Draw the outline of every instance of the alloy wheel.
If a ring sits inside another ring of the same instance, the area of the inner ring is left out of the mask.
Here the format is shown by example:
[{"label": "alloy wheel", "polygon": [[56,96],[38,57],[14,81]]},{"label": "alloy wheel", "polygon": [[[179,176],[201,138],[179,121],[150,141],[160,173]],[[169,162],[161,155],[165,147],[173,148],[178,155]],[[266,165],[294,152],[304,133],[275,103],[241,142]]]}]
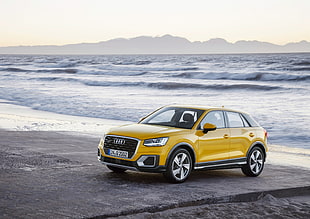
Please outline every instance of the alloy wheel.
[{"label": "alloy wheel", "polygon": [[187,154],[183,153],[178,153],[175,157],[172,163],[172,172],[174,176],[177,180],[181,180],[185,179],[190,172],[191,165],[191,161]]},{"label": "alloy wheel", "polygon": [[258,150],[254,150],[250,157],[250,167],[251,171],[255,174],[258,174],[260,172],[263,167],[263,157],[262,153]]}]

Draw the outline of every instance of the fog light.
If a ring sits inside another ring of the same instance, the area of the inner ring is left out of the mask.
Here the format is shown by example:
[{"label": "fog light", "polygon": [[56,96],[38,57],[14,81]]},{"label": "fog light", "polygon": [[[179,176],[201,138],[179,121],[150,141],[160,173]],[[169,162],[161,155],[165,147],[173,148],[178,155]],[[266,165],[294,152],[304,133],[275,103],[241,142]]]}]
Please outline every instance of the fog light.
[{"label": "fog light", "polygon": [[99,147],[98,149],[98,160],[101,161],[102,157]]},{"label": "fog light", "polygon": [[155,167],[156,163],[156,156],[154,155],[143,155],[145,156],[141,156],[138,160],[137,163],[139,167]]}]

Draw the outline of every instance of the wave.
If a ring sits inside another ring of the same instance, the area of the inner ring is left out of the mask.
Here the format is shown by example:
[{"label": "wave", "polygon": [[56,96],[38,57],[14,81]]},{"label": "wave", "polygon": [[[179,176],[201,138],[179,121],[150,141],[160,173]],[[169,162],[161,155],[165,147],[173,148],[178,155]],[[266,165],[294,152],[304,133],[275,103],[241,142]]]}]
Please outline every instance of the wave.
[{"label": "wave", "polygon": [[[78,69],[71,68],[47,69],[38,70],[35,72],[44,73],[60,73],[75,74],[77,73],[85,75],[106,75],[118,77],[119,76],[141,76],[147,74],[156,74],[156,72],[167,73],[164,75],[180,78],[200,79],[213,80],[225,80],[260,81],[305,81],[310,80],[310,74],[303,74],[281,73],[267,73],[263,72],[247,73],[232,73],[226,72],[214,73],[210,72],[210,73],[196,71],[200,68],[192,68],[168,68],[134,69],[129,68],[123,69],[108,69],[83,71]],[[29,71],[27,70],[19,70],[22,71]],[[176,73],[182,71],[182,73]]]},{"label": "wave", "polygon": [[[59,73],[72,74],[95,75],[106,75],[118,77],[119,76],[141,76],[147,74],[152,75],[173,77],[180,78],[196,79],[213,80],[230,80],[253,81],[306,81],[310,80],[310,74],[302,73],[273,73],[265,72],[243,73],[217,72],[207,72],[197,71],[200,69],[195,67],[193,68],[169,68],[165,67],[161,68],[158,67],[154,68],[141,68],[143,69],[135,68],[117,68],[100,68],[84,70],[75,68],[67,68],[45,69],[34,70],[33,72],[44,73]],[[2,71],[24,72],[28,72],[31,70],[27,70],[18,68],[7,68]],[[295,71],[302,71],[301,69]],[[159,73],[160,75],[156,75]]]},{"label": "wave", "polygon": [[17,72],[26,72],[30,71],[25,69],[12,67],[13,68],[1,68],[0,71]]},{"label": "wave", "polygon": [[81,80],[73,78],[69,78],[57,77],[37,77],[35,78],[29,78],[29,80],[33,80],[46,81],[53,81],[68,82],[80,82],[81,84]]},{"label": "wave", "polygon": [[78,73],[79,70],[77,69],[66,68],[64,69],[44,69],[38,70],[35,72],[42,73],[62,73],[73,74]]},{"label": "wave", "polygon": [[79,71],[79,74],[88,75],[105,75],[118,77],[121,76],[139,76],[144,75],[150,73],[147,71],[116,71],[118,70],[113,71],[93,70],[95,71]]},{"label": "wave", "polygon": [[12,67],[10,68],[0,68],[0,71],[13,72],[30,72],[47,73],[63,73],[74,74],[78,72],[80,70],[76,69],[66,68],[50,69],[46,69],[32,70],[20,68]]},{"label": "wave", "polygon": [[77,66],[77,61],[71,61],[73,62],[67,61],[69,62],[50,62],[44,63],[40,62],[39,64],[35,65],[36,67],[43,68],[72,68]]},{"label": "wave", "polygon": [[147,61],[140,60],[136,61],[121,61],[113,62],[114,65],[148,65],[152,63],[152,61]]},{"label": "wave", "polygon": [[245,83],[235,84],[225,84],[221,83],[215,84],[191,83],[181,82],[176,82],[162,81],[156,82],[134,81],[128,81],[116,80],[112,81],[98,80],[94,80],[77,78],[57,76],[49,76],[45,77],[33,77],[28,80],[52,81],[71,82],[75,82],[83,84],[87,86],[91,86],[114,87],[112,86],[121,87],[144,87],[160,89],[168,90],[185,89],[201,89],[224,90],[232,90],[241,89],[258,90],[265,91],[279,89],[283,89],[282,87],[273,85],[262,85]]},{"label": "wave", "polygon": [[136,65],[136,66],[131,65],[125,66],[120,66],[108,64],[104,64],[106,65],[97,66],[93,67],[96,69],[106,71],[117,71],[122,72],[120,71],[137,72],[141,71],[158,72],[171,72],[190,71],[195,71],[199,70],[199,67],[194,67],[174,66],[165,66],[161,65],[147,66],[140,66]]},{"label": "wave", "polygon": [[224,90],[234,90],[243,89],[256,90],[267,91],[279,89],[283,89],[282,87],[276,86],[261,85],[253,84],[204,84],[190,83],[168,82],[147,82],[139,81],[135,82],[121,81],[99,81],[80,79],[75,78],[53,77],[38,77],[29,79],[31,80],[52,81],[69,82],[75,82],[83,84],[87,86],[94,86],[111,87],[115,86],[116,87],[144,87],[160,89],[166,90],[189,89],[201,89]]},{"label": "wave", "polygon": [[266,91],[278,89],[281,89],[281,87],[277,86],[258,85],[252,84],[234,84],[230,85],[226,84],[220,84],[206,85],[202,84],[186,83],[166,82],[160,82],[156,83],[149,83],[148,86],[149,87],[157,88],[162,89],[169,89],[167,90],[174,89],[188,89],[186,88],[195,89],[203,89],[224,90],[229,90],[242,89],[257,90]]},{"label": "wave", "polygon": [[122,76],[139,76],[144,75],[148,73],[147,71],[123,71],[117,70],[117,69],[113,71],[109,70],[110,71],[96,70],[91,70],[87,71],[74,68],[65,68],[47,69],[43,69],[31,70],[19,68],[0,68],[0,71],[11,72],[26,72],[39,73],[43,73],[50,74],[48,73],[61,74],[73,74],[92,75],[102,75],[117,76],[115,77]]},{"label": "wave", "polygon": [[261,85],[251,84],[231,84],[233,85],[225,84],[215,84],[209,85],[203,84],[189,83],[167,82],[154,82],[150,83],[144,82],[111,82],[103,81],[105,82],[99,81],[82,81],[82,83],[88,86],[140,86],[159,89],[167,90],[188,89],[202,89],[223,90],[233,90],[244,89],[255,90],[268,91],[278,89],[283,89],[282,87],[276,86]]},{"label": "wave", "polygon": [[172,71],[170,72],[176,71],[174,72],[183,71],[195,71],[199,70],[199,67],[174,67],[168,68],[162,67],[164,68],[157,67],[159,68],[153,70],[162,71],[168,71],[166,72]]},{"label": "wave", "polygon": [[292,65],[299,66],[310,66],[310,61],[299,61],[301,62],[296,62],[292,63]]},{"label": "wave", "polygon": [[291,68],[288,70],[295,71],[310,71],[310,67],[300,67],[296,68]]},{"label": "wave", "polygon": [[104,86],[102,87],[113,86],[127,87],[136,86],[145,86],[146,83],[144,82],[119,82],[113,81],[115,82],[105,81],[98,81],[82,80],[84,81],[80,81],[85,85],[90,86]]},{"label": "wave", "polygon": [[225,72],[217,73],[192,72],[184,72],[179,74],[173,75],[173,77],[187,78],[194,79],[218,80],[238,80],[259,81],[303,81],[310,80],[310,75],[305,75],[289,74],[285,73],[281,74],[277,73],[264,73],[260,72],[254,73],[229,73]]}]

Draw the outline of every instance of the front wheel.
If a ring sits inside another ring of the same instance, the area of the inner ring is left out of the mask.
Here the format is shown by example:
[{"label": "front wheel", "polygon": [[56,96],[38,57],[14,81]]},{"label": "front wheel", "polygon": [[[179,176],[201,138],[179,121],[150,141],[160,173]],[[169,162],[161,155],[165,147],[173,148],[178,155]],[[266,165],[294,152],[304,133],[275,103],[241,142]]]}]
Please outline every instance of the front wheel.
[{"label": "front wheel", "polygon": [[191,172],[192,168],[192,161],[191,156],[187,150],[185,149],[177,149],[172,155],[169,160],[168,163],[166,172],[164,174],[165,178],[174,183],[181,183],[185,181],[189,176]]},{"label": "front wheel", "polygon": [[261,148],[257,147],[254,147],[250,152],[247,157],[247,164],[242,167],[242,172],[247,176],[255,177],[260,175],[264,167],[265,157],[265,156]]}]

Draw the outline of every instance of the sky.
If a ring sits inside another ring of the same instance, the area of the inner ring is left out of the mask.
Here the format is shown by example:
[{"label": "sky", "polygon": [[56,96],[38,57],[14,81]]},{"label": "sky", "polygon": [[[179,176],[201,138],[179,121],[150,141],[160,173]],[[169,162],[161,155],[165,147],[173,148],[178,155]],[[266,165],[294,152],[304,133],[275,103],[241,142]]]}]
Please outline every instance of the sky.
[{"label": "sky", "polygon": [[256,40],[283,45],[289,42],[298,42],[302,40],[310,41],[310,0],[0,0],[0,46],[39,45],[59,45],[81,43],[93,43],[118,38],[131,38],[139,36],[161,36],[167,34],[186,38],[191,41],[206,41],[213,38],[223,38],[230,42],[235,42],[239,40]]}]

